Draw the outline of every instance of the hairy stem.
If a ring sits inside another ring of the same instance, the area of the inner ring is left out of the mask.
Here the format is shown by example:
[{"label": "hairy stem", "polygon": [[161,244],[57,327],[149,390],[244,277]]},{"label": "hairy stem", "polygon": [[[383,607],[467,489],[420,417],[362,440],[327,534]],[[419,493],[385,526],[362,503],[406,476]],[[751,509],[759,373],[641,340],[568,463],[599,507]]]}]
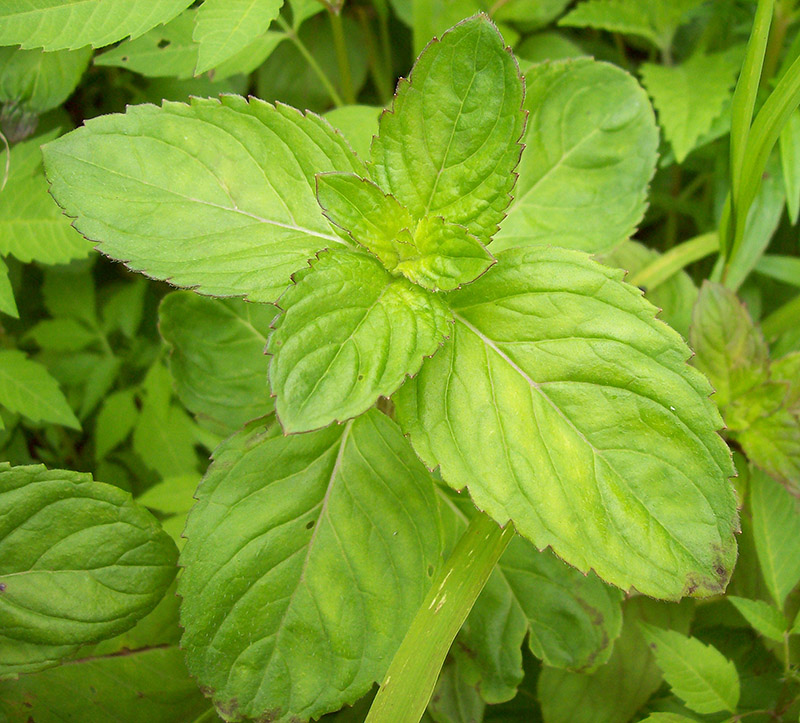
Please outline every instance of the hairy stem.
[{"label": "hairy stem", "polygon": [[515,534],[513,524],[509,522],[505,528],[501,528],[487,515],[479,513],[472,520],[444,566],[437,576],[394,657],[368,715],[365,723],[417,723],[424,713],[450,646],[500,557]]}]

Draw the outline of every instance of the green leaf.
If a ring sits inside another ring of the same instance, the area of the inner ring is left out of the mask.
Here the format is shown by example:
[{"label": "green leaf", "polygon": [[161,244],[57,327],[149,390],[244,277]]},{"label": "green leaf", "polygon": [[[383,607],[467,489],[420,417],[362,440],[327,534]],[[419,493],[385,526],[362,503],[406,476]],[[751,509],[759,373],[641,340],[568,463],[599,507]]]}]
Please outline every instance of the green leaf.
[{"label": "green leaf", "polygon": [[347,231],[352,239],[377,256],[392,274],[401,273],[412,282],[432,291],[451,290],[472,281],[483,273],[494,263],[494,259],[480,242],[463,227],[450,223],[437,216],[427,216],[418,221],[391,196],[384,194],[375,184],[352,174],[333,174],[318,175],[317,188],[318,199],[326,215],[333,223]]},{"label": "green leaf", "polygon": [[15,350],[1,350],[0,355],[0,404],[11,411],[20,413],[35,422],[48,422],[62,425],[80,430],[80,424],[55,381],[44,366],[27,358],[22,352]]},{"label": "green leaf", "polygon": [[789,218],[792,224],[796,225],[800,211],[800,111],[794,111],[789,120],[782,130],[779,139],[779,148],[782,172]]},{"label": "green leaf", "polygon": [[735,713],[740,693],[739,677],[734,664],[728,660],[715,648],[673,630],[667,630],[651,625],[641,624],[644,636],[652,648],[655,658],[674,694],[681,698],[691,710],[703,714],[708,714],[724,711]]},{"label": "green leaf", "polygon": [[58,319],[45,319],[31,328],[25,337],[32,339],[42,349],[53,351],[78,351],[98,341],[98,334],[93,330],[88,328],[75,318],[60,318]]},{"label": "green leaf", "polygon": [[320,249],[341,242],[317,206],[314,184],[315,173],[335,170],[359,172],[359,164],[344,140],[321,118],[289,108],[234,96],[223,96],[218,100],[192,98],[190,104],[166,103],[160,108],[148,105],[130,107],[125,115],[101,116],[44,148],[47,171],[55,198],[75,220],[76,227],[87,236],[100,242],[99,250],[148,275],[213,295],[245,295],[255,301],[273,301],[289,283],[289,277]]},{"label": "green leaf", "polygon": [[464,227],[445,221],[442,217],[432,216],[420,220],[414,232],[413,243],[415,250],[410,257],[401,259],[396,268],[411,281],[431,291],[448,291],[456,289],[475,280],[497,261],[477,238],[471,235]]},{"label": "green leaf", "polygon": [[670,66],[645,63],[640,67],[644,84],[659,114],[659,121],[679,163],[697,146],[699,139],[709,132],[715,119],[721,115],[726,102],[730,100],[739,64],[739,53],[721,52],[710,54],[696,53],[682,64]]},{"label": "green leaf", "polygon": [[378,132],[379,117],[383,109],[376,106],[352,105],[332,109],[323,116],[330,122],[332,126],[341,132],[360,158],[368,158],[372,139]]},{"label": "green leaf", "polygon": [[[456,656],[466,679],[477,685],[483,699],[490,703],[498,703],[512,698],[522,677],[520,646],[528,633],[530,651],[548,665],[579,671],[593,670],[608,660],[615,639],[619,636],[622,623],[620,604],[622,597],[618,591],[604,584],[594,574],[584,575],[564,563],[548,550],[540,552],[528,541],[517,535],[511,542],[474,606],[450,653]],[[458,529],[463,530],[472,504],[465,500],[461,507],[455,495],[442,494],[444,520],[452,516]]]},{"label": "green leaf", "polygon": [[19,106],[26,111],[38,114],[43,113],[62,104],[74,90],[87,67],[92,54],[91,47],[73,51],[61,51],[49,53],[38,50],[24,50],[13,47],[1,47],[0,52],[0,102]]},{"label": "green leaf", "polygon": [[750,500],[754,540],[763,577],[770,592],[779,608],[783,608],[786,598],[800,580],[800,509],[795,499],[777,482],[757,468],[751,468],[750,489]]},{"label": "green leaf", "polygon": [[249,303],[233,299],[225,300],[207,299],[190,292],[175,292],[166,297],[159,308],[159,328],[162,336],[171,349],[170,368],[178,396],[187,408],[221,434],[227,435],[237,430],[246,422],[272,412],[274,407],[267,381],[268,360],[264,354],[271,323],[278,313],[275,306]]},{"label": "green leaf", "polygon": [[382,676],[424,596],[441,554],[438,510],[431,477],[415,457],[395,424],[376,410],[346,424],[303,435],[283,436],[278,424],[253,425],[222,444],[198,493],[199,501],[189,516],[179,592],[184,599],[181,616],[185,631],[182,643],[190,672],[212,693],[215,703],[228,719],[268,716],[276,721],[307,720],[357,700]]},{"label": "green leaf", "polygon": [[789,628],[789,624],[782,612],[776,608],[761,600],[754,600],[733,596],[727,596],[727,600],[731,602],[753,628],[762,635],[770,639],[782,643],[786,632]]},{"label": "green leaf", "polygon": [[616,66],[583,58],[535,66],[526,76],[527,93],[524,106],[529,114],[514,201],[495,240],[495,251],[515,246],[538,244],[575,248],[596,253],[606,251],[631,235],[644,214],[648,182],[654,173],[657,154],[658,132],[653,111],[645,92],[631,76]]},{"label": "green leaf", "polygon": [[129,495],[118,488],[92,481],[89,475],[63,470],[48,471],[42,466],[12,467],[6,463],[0,469],[0,498],[5,512],[0,529],[0,619],[4,635],[14,641],[39,645],[75,645],[97,641],[124,632],[155,607],[176,574],[176,547],[149,513],[132,502]]},{"label": "green leaf", "polygon": [[559,25],[574,27],[590,27],[617,33],[630,34],[645,38],[661,49],[669,48],[675,31],[683,22],[688,11],[700,4],[703,0],[673,0],[642,3],[637,0],[585,0],[559,21]]},{"label": "green leaf", "polygon": [[100,460],[126,439],[135,427],[139,411],[136,405],[134,389],[126,389],[112,394],[106,397],[97,415],[95,425],[95,457]]},{"label": "green leaf", "polygon": [[699,292],[689,276],[683,269],[673,274],[653,288],[648,284],[637,283],[634,279],[640,272],[661,258],[659,252],[633,240],[628,240],[618,245],[612,251],[597,258],[604,264],[624,269],[627,273],[626,280],[642,288],[648,301],[661,310],[659,317],[686,338],[689,334],[692,312]]},{"label": "green leaf", "polygon": [[378,185],[391,194],[417,218],[433,214],[463,226],[483,243],[489,242],[504,214],[515,179],[513,171],[519,160],[524,120],[522,108],[523,88],[516,61],[504,47],[501,36],[486,16],[480,15],[463,22],[429,45],[416,62],[408,81],[400,81],[392,108],[381,116],[379,136],[374,139],[371,150],[371,172]]},{"label": "green leaf", "polygon": [[714,400],[723,411],[735,399],[765,381],[767,376],[768,349],[760,330],[755,327],[746,308],[734,293],[721,285],[704,281],[694,311],[689,340],[696,354],[693,364],[708,377],[715,390]]},{"label": "green leaf", "polygon": [[182,408],[170,403],[171,395],[171,384],[169,375],[165,367],[157,361],[149,371],[144,383],[145,396],[133,432],[133,447],[147,467],[155,471],[163,478],[182,476],[193,471],[197,465],[197,458],[194,449],[195,440],[191,421]]},{"label": "green leaf", "polygon": [[354,174],[329,173],[317,175],[317,198],[324,213],[331,222],[345,231],[352,240],[378,257],[389,271],[395,270],[401,258],[413,254],[413,232],[417,222],[409,211],[392,196],[386,194],[375,184]]},{"label": "green leaf", "polygon": [[649,647],[642,636],[638,623],[642,620],[660,625],[668,625],[679,631],[688,631],[692,608],[685,604],[679,605],[665,604],[640,596],[628,600],[624,603],[622,633],[615,643],[610,660],[591,674],[577,673],[544,666],[538,680],[538,697],[546,723],[628,723],[661,685],[662,678]]},{"label": "green leaf", "polygon": [[485,704],[475,687],[470,685],[461,674],[457,662],[446,662],[443,668],[427,709],[427,714],[436,723],[472,723],[483,720]]},{"label": "green leaf", "polygon": [[[62,264],[74,259],[86,257],[91,252],[91,246],[70,225],[69,219],[65,218],[49,196],[41,162],[40,144],[52,139],[57,133],[53,132],[14,145],[11,152],[10,171],[6,186],[0,194],[0,255],[12,255],[24,263],[35,261],[47,264]],[[5,167],[7,150],[0,154],[0,169]]]},{"label": "green leaf", "polygon": [[800,258],[789,256],[774,254],[776,255],[765,255],[760,257],[755,267],[756,271],[769,277],[793,286],[800,287]]},{"label": "green leaf", "polygon": [[276,399],[277,414],[287,434],[323,427],[334,421],[344,421],[365,411],[375,403],[378,397],[391,395],[408,375],[417,373],[425,358],[437,351],[449,334],[451,317],[442,300],[401,277],[392,277],[375,258],[366,254],[338,251],[321,253],[310,268],[295,275],[296,285],[289,288],[278,302],[285,312],[276,320],[276,329],[269,339],[268,352],[273,355],[269,367],[270,384]]},{"label": "green leaf", "polygon": [[742,446],[751,461],[783,484],[793,494],[800,495],[800,415],[785,408],[779,408],[772,414],[754,419],[748,428],[736,434],[736,439]]},{"label": "green leaf", "polygon": [[42,47],[46,50],[77,49],[87,45],[99,47],[118,41],[128,36],[137,37],[156,25],[169,21],[191,4],[191,0],[159,0],[156,4],[149,0],[9,0],[0,7],[0,45],[20,45],[24,48]]},{"label": "green leaf", "polygon": [[642,723],[695,723],[696,719],[687,717],[673,712],[657,712],[655,713],[651,713],[647,718],[643,719]]},{"label": "green leaf", "polygon": [[169,478],[149,488],[136,499],[137,503],[166,514],[175,514],[188,513],[195,501],[193,495],[198,486],[199,476],[193,474]]},{"label": "green leaf", "polygon": [[[189,9],[165,25],[158,26],[136,39],[126,41],[96,57],[95,65],[125,68],[149,77],[158,78],[165,77],[185,80],[194,77],[200,46],[192,39],[199,11]],[[261,64],[285,37],[282,33],[268,32],[257,37],[215,68],[209,75],[218,81],[238,73],[250,73]],[[217,95],[212,86],[211,90],[202,95]],[[192,91],[184,96],[202,94]],[[156,95],[159,101],[164,96]]]},{"label": "green leaf", "polygon": [[561,558],[583,571],[594,569],[601,579],[620,587],[667,599],[718,594],[725,588],[735,557],[736,503],[728,477],[734,473],[728,449],[716,432],[722,421],[709,398],[709,383],[685,362],[691,354],[677,333],[655,318],[656,309],[643,300],[639,290],[622,282],[623,273],[592,262],[583,254],[563,249],[535,248],[506,252],[482,279],[446,297],[456,319],[451,340],[395,397],[398,419],[427,466],[440,465],[443,478],[457,490],[467,486],[476,505],[503,525],[508,519],[540,549],[550,545]]},{"label": "green leaf", "polygon": [[284,0],[209,0],[205,0],[198,11],[193,38],[199,45],[196,73],[200,74],[215,67],[235,54],[259,36],[265,33],[278,14]]},{"label": "green leaf", "polygon": [[37,723],[61,723],[66,720],[78,720],[82,723],[108,723],[112,720],[130,723],[164,723],[209,721],[210,706],[186,671],[181,650],[175,645],[142,648],[111,654],[81,658],[45,672],[0,684],[0,719],[5,713],[11,721],[35,719]]},{"label": "green leaf", "polygon": [[[15,681],[20,674],[37,672],[58,665],[65,659],[71,656],[79,649],[78,645],[53,646],[36,644],[12,639],[0,634],[0,692],[6,687],[2,681],[10,679]],[[0,715],[4,710],[4,696],[0,694]]]},{"label": "green leaf", "polygon": [[0,256],[0,312],[7,314],[16,318],[20,317],[19,316],[12,286],[8,273],[8,267],[5,261]]}]

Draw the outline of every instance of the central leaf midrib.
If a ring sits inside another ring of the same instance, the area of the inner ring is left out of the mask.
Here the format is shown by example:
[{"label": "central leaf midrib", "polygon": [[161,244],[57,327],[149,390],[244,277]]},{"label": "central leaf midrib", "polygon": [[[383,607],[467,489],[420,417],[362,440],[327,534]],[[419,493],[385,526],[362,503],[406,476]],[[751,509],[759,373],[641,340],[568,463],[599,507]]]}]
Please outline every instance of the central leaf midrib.
[{"label": "central leaf midrib", "polygon": [[[589,448],[593,455],[602,459],[623,483],[626,479],[606,457],[602,450],[598,449],[551,398],[542,390],[541,385],[535,381],[488,337],[477,328],[457,313],[453,312],[454,319],[459,322],[475,335],[485,345],[490,348],[506,363],[527,382],[530,387],[538,392],[541,396],[567,425]],[[705,563],[697,558],[696,554],[686,546],[685,542],[676,537],[649,508],[630,486],[625,484],[640,505],[647,511],[649,518],[656,522],[669,537],[677,543],[702,569],[706,567]]]}]

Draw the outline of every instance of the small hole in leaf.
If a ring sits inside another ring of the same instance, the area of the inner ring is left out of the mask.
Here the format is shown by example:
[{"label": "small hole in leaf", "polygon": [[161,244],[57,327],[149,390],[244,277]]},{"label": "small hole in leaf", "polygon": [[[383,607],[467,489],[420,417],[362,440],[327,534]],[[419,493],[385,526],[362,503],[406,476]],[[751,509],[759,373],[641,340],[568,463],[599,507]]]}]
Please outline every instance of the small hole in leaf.
[{"label": "small hole in leaf", "polygon": [[313,519],[306,524],[306,529],[312,529],[315,523],[315,522]]},{"label": "small hole in leaf", "polygon": [[427,569],[427,573],[429,577],[432,577],[433,575],[434,569],[432,565],[429,565]]},{"label": "small hole in leaf", "polygon": [[165,39],[161,39],[158,43],[158,48],[162,49],[168,47],[171,43],[169,40]]},{"label": "small hole in leaf", "polygon": [[362,381],[364,379],[364,375],[363,374],[359,374],[358,377],[358,381]]}]

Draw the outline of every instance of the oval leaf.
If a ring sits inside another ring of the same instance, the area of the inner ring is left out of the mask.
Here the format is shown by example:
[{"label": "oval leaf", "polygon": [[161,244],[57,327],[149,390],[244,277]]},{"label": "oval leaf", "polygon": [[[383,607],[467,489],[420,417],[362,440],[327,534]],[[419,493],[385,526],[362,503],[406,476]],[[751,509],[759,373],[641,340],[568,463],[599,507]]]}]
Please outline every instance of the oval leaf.
[{"label": "oval leaf", "polygon": [[221,434],[231,434],[245,423],[274,411],[267,381],[268,361],[264,353],[270,326],[278,311],[271,305],[247,303],[237,299],[218,300],[204,298],[190,292],[176,292],[166,296],[159,308],[159,329],[163,338],[171,348],[170,369],[178,395],[185,406]]},{"label": "oval leaf", "polygon": [[425,357],[435,353],[449,333],[451,316],[441,299],[400,277],[392,277],[375,257],[359,253],[330,251],[321,254],[309,269],[295,275],[296,284],[280,298],[280,306],[285,310],[269,340],[268,351],[273,355],[269,369],[270,384],[276,399],[277,414],[286,433],[300,432],[323,427],[336,420],[343,421],[366,411],[379,397],[391,395],[407,376],[418,371]]},{"label": "oval leaf", "polygon": [[101,251],[154,278],[165,279],[178,286],[192,287],[203,294],[229,296],[246,295],[253,301],[274,301],[289,283],[289,277],[321,248],[342,242],[320,211],[315,195],[315,173],[329,171],[365,172],[346,143],[322,118],[283,106],[229,95],[218,100],[193,98],[190,105],[166,102],[161,108],[149,105],[129,107],[127,113],[99,117],[43,148],[52,194],[85,236],[98,242]]},{"label": "oval leaf", "polygon": [[199,502],[189,516],[181,562],[185,567],[179,586],[185,632],[182,643],[190,672],[209,688],[226,721],[250,717],[275,721],[306,720],[353,702],[381,678],[425,594],[441,552],[438,512],[431,478],[412,453],[394,422],[375,410],[346,425],[303,435],[283,436],[278,425],[253,426],[225,442],[215,453],[215,460],[198,492]]},{"label": "oval leaf", "polygon": [[431,42],[419,57],[410,75],[410,81],[400,80],[392,108],[381,116],[379,134],[373,141],[371,149],[372,174],[378,185],[391,194],[417,218],[433,214],[464,226],[483,243],[487,243],[495,233],[508,205],[521,150],[519,142],[524,126],[524,114],[521,108],[524,91],[516,60],[505,47],[501,35],[486,15],[478,15],[459,24]]},{"label": "oval leaf", "polygon": [[657,663],[674,694],[681,698],[691,710],[703,714],[708,714],[724,711],[735,712],[740,693],[740,682],[734,663],[726,659],[717,649],[694,638],[687,637],[676,631],[641,623],[642,631],[652,650]]},{"label": "oval leaf", "polygon": [[47,471],[43,466],[12,467],[7,464],[0,466],[0,506],[5,512],[0,521],[0,626],[5,636],[24,645],[61,646],[95,642],[124,632],[155,607],[176,574],[177,549],[150,513],[133,503],[129,495],[118,488],[92,481],[88,475],[62,470]]},{"label": "oval leaf", "polygon": [[648,182],[654,173],[657,154],[658,133],[652,108],[646,95],[634,78],[616,66],[585,58],[537,65],[526,75],[527,87],[525,107],[530,112],[514,202],[496,237],[496,249],[538,244],[575,248],[595,253],[608,250],[631,235],[644,214]]},{"label": "oval leaf", "polygon": [[736,501],[728,476],[734,474],[729,451],[716,432],[722,421],[708,397],[712,389],[702,375],[685,363],[691,353],[677,333],[655,318],[656,309],[643,299],[640,290],[622,282],[623,272],[598,265],[583,254],[563,249],[534,248],[507,252],[481,279],[448,297],[456,321],[451,341],[395,396],[398,418],[419,454],[429,466],[440,465],[444,479],[457,490],[467,485],[475,503],[502,524],[509,520],[540,549],[550,545],[562,559],[584,571],[593,568],[601,578],[624,589],[634,587],[650,596],[673,599],[686,595],[716,594],[725,589],[735,558]]}]

